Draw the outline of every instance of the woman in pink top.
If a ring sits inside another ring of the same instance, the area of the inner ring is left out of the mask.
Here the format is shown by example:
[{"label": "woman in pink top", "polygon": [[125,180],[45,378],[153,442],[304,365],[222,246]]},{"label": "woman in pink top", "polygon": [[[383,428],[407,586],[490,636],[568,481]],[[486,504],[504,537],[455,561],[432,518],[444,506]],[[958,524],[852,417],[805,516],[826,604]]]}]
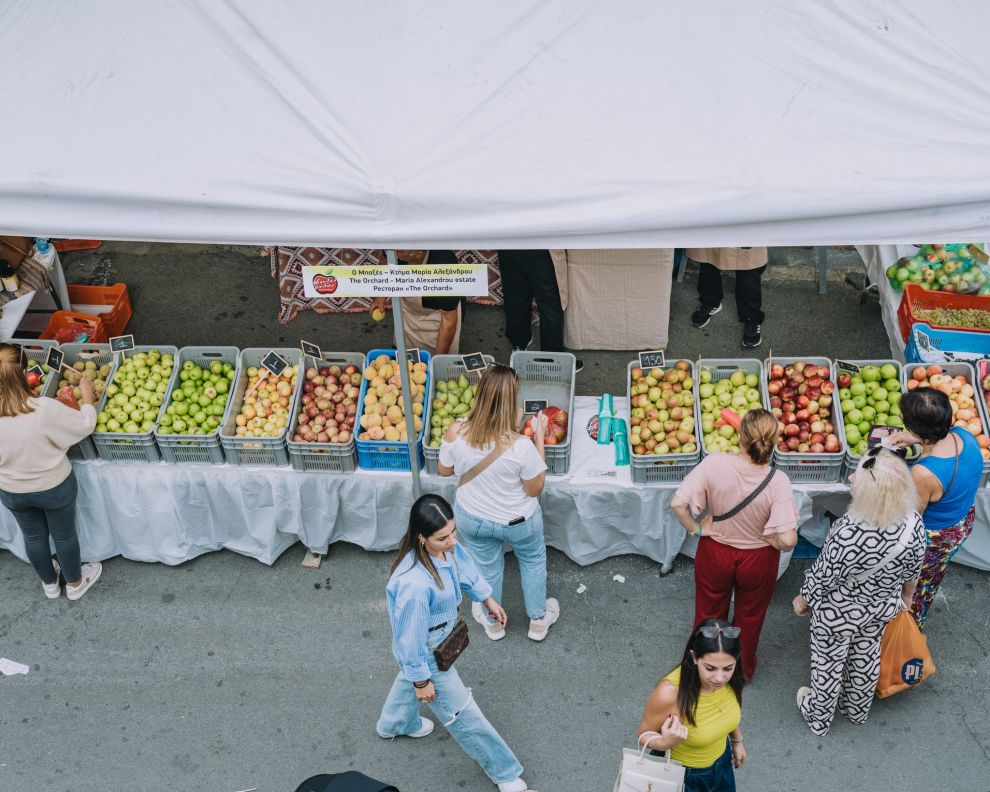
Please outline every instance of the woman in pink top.
[{"label": "woman in pink top", "polygon": [[780,431],[778,421],[767,410],[757,409],[745,413],[740,426],[740,452],[736,454],[718,453],[707,456],[684,480],[672,499],[672,507],[680,522],[690,534],[700,536],[695,561],[695,627],[706,619],[728,619],[730,601],[735,593],[733,624],[741,629],[743,674],[748,681],[757,668],[756,651],[764,619],[775,588],[780,552],[792,549],[797,541],[797,512],[790,481],[785,474],[769,465]]}]

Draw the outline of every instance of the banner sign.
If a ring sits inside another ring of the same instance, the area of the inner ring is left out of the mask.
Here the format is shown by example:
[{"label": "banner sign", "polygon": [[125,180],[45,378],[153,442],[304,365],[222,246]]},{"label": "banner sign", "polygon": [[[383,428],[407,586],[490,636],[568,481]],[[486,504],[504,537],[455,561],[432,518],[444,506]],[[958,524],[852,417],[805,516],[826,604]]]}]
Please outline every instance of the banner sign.
[{"label": "banner sign", "polygon": [[393,267],[377,265],[349,266],[302,266],[305,297],[310,298],[374,297],[449,296],[487,296],[489,291],[487,263],[476,264],[400,265]]}]

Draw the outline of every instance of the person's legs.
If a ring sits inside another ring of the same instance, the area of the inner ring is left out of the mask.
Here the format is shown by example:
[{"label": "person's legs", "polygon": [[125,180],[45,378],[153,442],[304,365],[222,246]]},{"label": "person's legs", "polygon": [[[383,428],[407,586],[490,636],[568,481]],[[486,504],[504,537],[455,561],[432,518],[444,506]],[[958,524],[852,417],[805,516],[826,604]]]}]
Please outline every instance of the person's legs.
[{"label": "person's legs", "polygon": [[715,308],[721,304],[723,297],[723,292],[721,271],[710,263],[699,262],[698,293],[702,307],[708,309]]},{"label": "person's legs", "polygon": [[533,515],[523,523],[506,527],[506,537],[518,561],[526,611],[530,619],[541,619],[546,611],[547,589],[547,560],[542,513],[539,505]]},{"label": "person's legs", "polygon": [[827,733],[832,720],[841,691],[842,679],[850,645],[850,635],[846,632],[840,633],[832,631],[817,615],[813,613],[810,632],[811,660],[811,692],[799,704],[800,711],[810,729],[814,734],[822,736]]},{"label": "person's legs", "polygon": [[703,621],[710,618],[727,619],[735,574],[734,550],[707,537],[702,537],[699,542],[695,558],[695,628]]},{"label": "person's legs", "polygon": [[82,575],[80,552],[76,523],[76,502],[78,489],[75,474],[71,473],[63,483],[44,493],[45,499],[43,507],[48,526],[65,580],[70,583],[77,583]]},{"label": "person's legs", "polygon": [[503,590],[504,570],[504,560],[503,539],[500,533],[496,535],[496,525],[469,513],[455,503],[454,507],[455,523],[460,540],[475,561],[480,571],[491,586],[493,591],[492,595],[496,601],[501,603]]},{"label": "person's legs", "polygon": [[744,676],[748,681],[755,672],[757,664],[757,650],[764,619],[775,589],[780,557],[779,551],[769,546],[761,549],[739,551],[735,575],[735,595],[733,624],[741,628],[742,654]]},{"label": "person's legs", "polygon": [[880,644],[885,629],[888,623],[888,619],[880,619],[863,626],[852,639],[843,670],[841,690],[838,702],[838,710],[853,723],[862,724],[866,722],[875,695],[880,672]]},{"label": "person's legs", "polygon": [[501,250],[499,254],[499,264],[503,293],[503,305],[506,321],[506,336],[513,347],[525,348],[532,341],[532,307],[533,295],[526,269],[525,261],[520,260],[519,251]]},{"label": "person's legs", "polygon": [[743,322],[760,324],[764,322],[765,315],[762,309],[762,275],[766,269],[766,265],[757,269],[735,271],[735,298],[739,321]]},{"label": "person's legs", "polygon": [[400,672],[395,679],[381,711],[376,727],[380,735],[391,735],[398,736],[411,734],[421,728],[420,705],[416,698],[414,686]]},{"label": "person's legs", "polygon": [[564,352],[563,311],[556,274],[549,250],[526,250],[516,252],[526,268],[532,293],[537,304],[540,323],[540,347],[542,351],[555,352]]},{"label": "person's legs", "polygon": [[52,561],[48,526],[43,509],[32,504],[37,502],[36,493],[9,493],[0,491],[0,501],[13,515],[24,538],[26,554],[30,563],[44,584],[52,586],[58,579]]},{"label": "person's legs", "polygon": [[920,629],[924,629],[929,610],[943,582],[949,562],[962,544],[971,533],[975,517],[975,506],[969,512],[965,519],[955,525],[939,530],[928,530],[928,543],[918,583],[913,599],[911,612]]}]

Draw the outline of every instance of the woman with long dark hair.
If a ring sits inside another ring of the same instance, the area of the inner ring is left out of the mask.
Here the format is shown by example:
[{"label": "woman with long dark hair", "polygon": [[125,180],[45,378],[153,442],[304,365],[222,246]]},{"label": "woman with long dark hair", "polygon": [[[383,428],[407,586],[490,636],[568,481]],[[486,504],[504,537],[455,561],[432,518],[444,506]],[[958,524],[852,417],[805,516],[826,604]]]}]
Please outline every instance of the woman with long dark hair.
[{"label": "woman with long dark hair", "polygon": [[495,620],[505,624],[505,611],[491,595],[492,590],[469,555],[458,545],[452,508],[445,499],[431,493],[418,498],[412,508],[408,527],[386,589],[394,655],[400,667],[377,724],[377,733],[386,740],[398,736],[425,737],[434,731],[434,722],[419,715],[421,702],[427,704],[457,742],[481,767],[501,792],[527,792],[522,765],[481,711],[468,688],[464,686],[455,667],[440,672],[433,652],[455,627],[463,591],[472,601],[482,603]]},{"label": "woman with long dark hair", "polygon": [[[687,644],[680,665],[663,678],[648,698],[639,728],[640,743],[656,751],[669,752],[671,758],[686,767],[684,792],[735,792],[734,768],[742,767],[747,757],[740,728],[742,695],[744,683],[741,661],[740,629],[721,619],[707,619],[696,627]],[[646,732],[655,732],[661,736],[649,737]]]}]

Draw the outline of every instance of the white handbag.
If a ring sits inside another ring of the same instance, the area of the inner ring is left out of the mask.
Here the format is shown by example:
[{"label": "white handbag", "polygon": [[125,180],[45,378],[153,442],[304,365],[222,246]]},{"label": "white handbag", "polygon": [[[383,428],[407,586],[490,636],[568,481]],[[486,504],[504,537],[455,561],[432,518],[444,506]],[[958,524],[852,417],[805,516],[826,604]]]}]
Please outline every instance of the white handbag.
[{"label": "white handbag", "polygon": [[623,755],[613,792],[683,792],[684,786],[685,769],[682,764],[671,759],[669,750],[664,758],[646,755],[647,748],[643,741],[645,737],[662,736],[656,732],[646,732],[640,736],[640,750],[623,748]]}]

